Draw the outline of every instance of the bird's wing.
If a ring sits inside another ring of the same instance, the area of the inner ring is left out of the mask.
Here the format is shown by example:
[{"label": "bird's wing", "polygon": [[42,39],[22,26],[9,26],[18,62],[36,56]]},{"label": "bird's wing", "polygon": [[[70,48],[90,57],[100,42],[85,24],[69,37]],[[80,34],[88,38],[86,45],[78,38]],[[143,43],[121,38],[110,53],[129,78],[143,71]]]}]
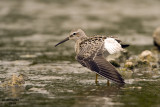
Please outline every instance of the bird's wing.
[{"label": "bird's wing", "polygon": [[[85,67],[86,67],[95,72],[103,77],[112,81],[119,84],[124,84],[124,81],[120,74],[118,72],[112,64],[111,64],[107,61],[106,60],[103,56],[102,53],[103,55],[103,49],[104,44],[102,42],[98,44],[93,45],[95,44],[91,43],[93,44],[86,44],[86,45],[81,47],[80,50],[81,51],[77,54],[76,58],[79,63]],[[97,49],[96,47],[97,45]],[[94,50],[93,48],[94,46]],[[92,52],[91,50],[92,48]]]},{"label": "bird's wing", "polygon": [[112,64],[107,61],[106,60],[104,57],[100,56],[96,56],[94,59],[94,60],[87,61],[89,64],[90,69],[93,71],[94,71],[100,75],[106,78],[107,79],[108,79],[119,84],[123,84],[125,83],[122,77],[115,68]]},{"label": "bird's wing", "polygon": [[112,38],[106,38],[104,41],[104,46],[107,51],[111,54],[113,54],[123,50],[123,49],[120,43],[118,43],[118,41],[116,39]]}]

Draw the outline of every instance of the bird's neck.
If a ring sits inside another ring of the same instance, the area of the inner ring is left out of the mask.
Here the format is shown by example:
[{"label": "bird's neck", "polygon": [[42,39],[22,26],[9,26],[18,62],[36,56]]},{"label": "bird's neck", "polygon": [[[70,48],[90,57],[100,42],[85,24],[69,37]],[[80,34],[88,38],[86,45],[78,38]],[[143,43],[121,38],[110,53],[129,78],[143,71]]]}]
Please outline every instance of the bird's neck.
[{"label": "bird's neck", "polygon": [[80,44],[83,40],[87,39],[87,36],[83,37],[75,41],[75,51],[78,55],[79,52]]}]

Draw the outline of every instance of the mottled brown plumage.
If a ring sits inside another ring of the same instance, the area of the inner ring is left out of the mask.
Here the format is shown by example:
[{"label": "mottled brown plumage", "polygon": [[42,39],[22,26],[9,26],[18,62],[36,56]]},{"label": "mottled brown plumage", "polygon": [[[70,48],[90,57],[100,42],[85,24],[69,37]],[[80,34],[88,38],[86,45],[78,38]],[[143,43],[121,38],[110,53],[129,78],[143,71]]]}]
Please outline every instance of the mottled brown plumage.
[{"label": "mottled brown plumage", "polygon": [[[64,42],[67,40],[71,39],[75,40],[76,43],[75,44],[76,60],[83,66],[86,67],[91,70],[95,72],[101,76],[107,79],[119,84],[123,84],[125,83],[122,77],[115,68],[114,66],[107,61],[106,60],[103,55],[104,52],[107,52],[108,54],[108,55],[119,51],[122,50],[122,47],[126,47],[129,45],[120,45],[121,41],[117,39],[112,37],[100,36],[87,37],[84,32],[80,29],[77,30],[71,33],[70,36],[56,45],[55,46],[59,45],[59,44]],[[110,47],[106,49],[106,44],[111,45],[111,49]],[[117,44],[119,45],[121,46],[117,46]],[[113,43],[113,47],[112,45]]]}]

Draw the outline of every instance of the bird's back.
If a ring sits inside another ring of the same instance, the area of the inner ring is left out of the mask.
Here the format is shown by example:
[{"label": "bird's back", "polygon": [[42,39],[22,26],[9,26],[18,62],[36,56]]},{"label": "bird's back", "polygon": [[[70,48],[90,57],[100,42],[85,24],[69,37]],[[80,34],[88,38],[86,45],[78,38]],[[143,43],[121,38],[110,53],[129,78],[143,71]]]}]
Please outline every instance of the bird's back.
[{"label": "bird's back", "polygon": [[128,45],[122,44],[121,45],[121,40],[117,39],[118,38],[110,37],[102,36],[96,35],[98,36],[87,37],[80,39],[82,40],[77,41],[75,48],[75,49],[79,51],[76,51],[77,55],[80,51],[80,50],[84,50],[79,53],[84,55],[84,57],[89,57],[90,55],[94,55],[98,53],[100,50],[103,54],[104,50],[106,52],[107,50],[107,54],[109,51],[109,54],[113,54],[119,51],[120,51],[124,50],[122,48],[128,47]]},{"label": "bird's back", "polygon": [[92,37],[88,37],[80,39],[82,40],[78,43],[79,45],[75,48],[78,48],[79,52],[78,50],[77,54],[82,55],[84,55],[82,56],[86,58],[89,57],[93,57],[91,56],[97,54],[98,51],[100,51],[100,48],[103,47],[104,43],[104,40],[107,38],[104,36],[94,36]]}]

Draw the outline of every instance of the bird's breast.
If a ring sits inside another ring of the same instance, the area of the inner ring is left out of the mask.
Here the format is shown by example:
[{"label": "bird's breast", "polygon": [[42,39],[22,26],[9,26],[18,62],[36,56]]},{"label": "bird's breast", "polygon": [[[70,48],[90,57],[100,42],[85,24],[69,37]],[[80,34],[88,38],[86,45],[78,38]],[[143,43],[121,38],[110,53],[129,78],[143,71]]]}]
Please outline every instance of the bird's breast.
[{"label": "bird's breast", "polygon": [[75,44],[75,51],[77,55],[79,53],[80,43],[78,40]]}]

